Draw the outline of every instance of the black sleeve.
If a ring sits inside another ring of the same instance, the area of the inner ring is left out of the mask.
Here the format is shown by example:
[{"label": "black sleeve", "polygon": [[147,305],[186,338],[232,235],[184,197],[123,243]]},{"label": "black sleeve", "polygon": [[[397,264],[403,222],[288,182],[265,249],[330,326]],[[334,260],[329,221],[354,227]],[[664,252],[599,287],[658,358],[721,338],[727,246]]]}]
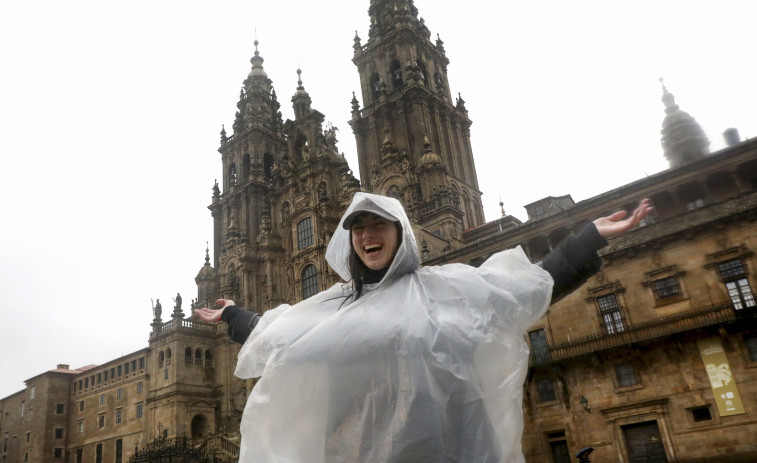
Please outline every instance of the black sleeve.
[{"label": "black sleeve", "polygon": [[228,324],[228,333],[231,339],[235,342],[242,344],[244,343],[257,324],[262,315],[248,310],[241,309],[236,306],[227,306],[222,313],[221,319]]},{"label": "black sleeve", "polygon": [[544,269],[550,273],[554,280],[554,285],[551,303],[555,303],[579,287],[600,270],[602,262],[596,251],[607,245],[607,241],[600,235],[594,224],[590,223],[583,227],[577,235],[570,235],[545,257],[541,264]]}]

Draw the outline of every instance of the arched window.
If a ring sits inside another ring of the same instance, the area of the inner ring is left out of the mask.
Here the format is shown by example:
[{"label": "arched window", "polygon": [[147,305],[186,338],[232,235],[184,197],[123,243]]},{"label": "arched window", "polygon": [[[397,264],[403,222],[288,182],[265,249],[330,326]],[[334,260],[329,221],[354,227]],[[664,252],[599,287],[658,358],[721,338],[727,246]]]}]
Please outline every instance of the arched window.
[{"label": "arched window", "polygon": [[228,178],[228,182],[229,186],[233,186],[237,185],[237,170],[236,166],[233,162],[229,167]]},{"label": "arched window", "polygon": [[309,263],[303,270],[301,275],[302,287],[302,298],[306,299],[318,293],[318,289],[317,274],[317,270],[315,266]]},{"label": "arched window", "polygon": [[208,367],[213,367],[213,359],[211,351],[205,351],[205,366]]},{"label": "arched window", "polygon": [[297,228],[298,250],[301,250],[313,245],[314,241],[313,232],[312,221],[310,217],[306,217],[297,223]]},{"label": "arched window", "polygon": [[242,165],[242,174],[241,179],[242,183],[243,183],[249,180],[251,163],[250,154],[245,154]]},{"label": "arched window", "polygon": [[195,365],[202,365],[202,350],[198,348],[195,352]]},{"label": "arched window", "polygon": [[163,367],[164,363],[164,355],[163,351],[160,351],[158,355],[158,367],[161,368]]},{"label": "arched window", "polygon": [[381,81],[378,73],[373,73],[370,79],[370,87],[372,99],[374,101],[378,101],[380,95],[381,87]]},{"label": "arched window", "polygon": [[272,156],[270,153],[266,153],[263,155],[264,169],[264,177],[265,179],[269,179],[272,177],[272,173],[271,173],[274,161]]},{"label": "arched window", "polygon": [[172,353],[170,348],[167,348],[166,351],[166,355],[165,362],[166,366],[168,366],[172,363],[171,362]]},{"label": "arched window", "polygon": [[394,59],[390,66],[390,72],[392,79],[392,83],[393,89],[399,89],[403,84],[403,80],[401,66],[398,60]]},{"label": "arched window", "polygon": [[429,86],[428,73],[424,64],[419,60],[417,60],[416,63],[419,70],[423,85],[427,86],[428,87]]},{"label": "arched window", "polygon": [[185,352],[185,365],[190,366],[193,364],[192,357],[192,351],[191,347],[186,347]]},{"label": "arched window", "polygon": [[[299,166],[305,159],[307,156],[309,159],[309,145],[307,137],[302,133],[298,132],[295,138],[294,149],[292,153],[292,160],[295,166]],[[286,166],[286,160],[281,162]]]}]

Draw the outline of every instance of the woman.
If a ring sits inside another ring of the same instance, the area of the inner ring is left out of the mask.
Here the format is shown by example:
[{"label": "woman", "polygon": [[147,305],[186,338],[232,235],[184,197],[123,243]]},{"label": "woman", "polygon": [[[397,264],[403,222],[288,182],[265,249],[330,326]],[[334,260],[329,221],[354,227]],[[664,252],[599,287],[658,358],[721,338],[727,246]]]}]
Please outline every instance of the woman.
[{"label": "woman", "polygon": [[477,269],[460,263],[420,269],[417,247],[411,225],[400,203],[395,199],[357,192],[329,244],[325,259],[347,284],[339,284],[293,306],[284,305],[260,315],[234,307],[233,301],[220,300],[221,310],[202,309],[195,311],[204,321],[227,321],[232,339],[243,343],[235,374],[241,378],[262,377],[249,397],[241,424],[242,442],[240,462],[523,462],[520,440],[523,427],[522,390],[528,363],[528,350],[523,334],[545,312],[551,300],[558,300],[599,270],[601,262],[595,251],[606,244],[605,239],[634,227],[652,209],[645,199],[627,220],[623,211],[597,220],[569,238],[538,265],[531,264],[520,248],[496,253]]}]

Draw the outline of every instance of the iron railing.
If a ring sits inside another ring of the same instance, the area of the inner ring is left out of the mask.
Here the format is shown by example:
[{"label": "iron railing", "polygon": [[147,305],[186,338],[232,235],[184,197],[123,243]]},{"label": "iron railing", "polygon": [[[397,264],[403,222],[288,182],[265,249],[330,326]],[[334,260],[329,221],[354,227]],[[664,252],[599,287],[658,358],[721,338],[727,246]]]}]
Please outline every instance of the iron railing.
[{"label": "iron railing", "polygon": [[539,365],[610,349],[666,337],[674,334],[732,322],[745,317],[757,317],[757,310],[751,309],[734,310],[733,304],[729,301],[687,311],[646,322],[635,324],[626,324],[623,331],[617,331],[613,334],[603,333],[597,333],[581,338],[549,347],[547,353],[542,349],[531,354],[530,364]]}]

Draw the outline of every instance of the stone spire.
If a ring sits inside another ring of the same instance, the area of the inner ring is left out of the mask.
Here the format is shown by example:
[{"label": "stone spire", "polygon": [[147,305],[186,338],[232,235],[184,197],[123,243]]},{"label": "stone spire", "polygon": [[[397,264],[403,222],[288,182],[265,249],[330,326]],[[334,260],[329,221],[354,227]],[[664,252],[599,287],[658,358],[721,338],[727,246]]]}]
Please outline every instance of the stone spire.
[{"label": "stone spire", "polygon": [[292,100],[296,120],[307,116],[311,111],[311,105],[312,101],[307,91],[305,91],[301,77],[302,70],[298,68],[297,70],[298,80],[298,86],[296,91],[292,98]]},{"label": "stone spire", "polygon": [[276,98],[276,94],[271,81],[263,68],[264,59],[260,55],[258,48],[259,42],[255,39],[254,44],[255,48],[254,55],[250,60],[252,67],[241,88],[233,128],[234,133],[238,134],[256,124],[264,126],[270,130],[276,131],[282,123],[278,111],[280,106]]},{"label": "stone spire", "polygon": [[209,249],[208,243],[206,243],[205,258],[205,262],[195,278],[198,289],[198,299],[197,304],[201,307],[211,307],[217,295],[215,282],[216,278],[216,273],[210,262]]},{"label": "stone spire", "polygon": [[661,143],[664,154],[672,169],[696,160],[709,153],[709,142],[700,125],[686,112],[681,110],[675,102],[674,95],[670,94],[660,78],[663,92],[662,101],[665,106],[666,116],[663,121],[661,133]]}]

